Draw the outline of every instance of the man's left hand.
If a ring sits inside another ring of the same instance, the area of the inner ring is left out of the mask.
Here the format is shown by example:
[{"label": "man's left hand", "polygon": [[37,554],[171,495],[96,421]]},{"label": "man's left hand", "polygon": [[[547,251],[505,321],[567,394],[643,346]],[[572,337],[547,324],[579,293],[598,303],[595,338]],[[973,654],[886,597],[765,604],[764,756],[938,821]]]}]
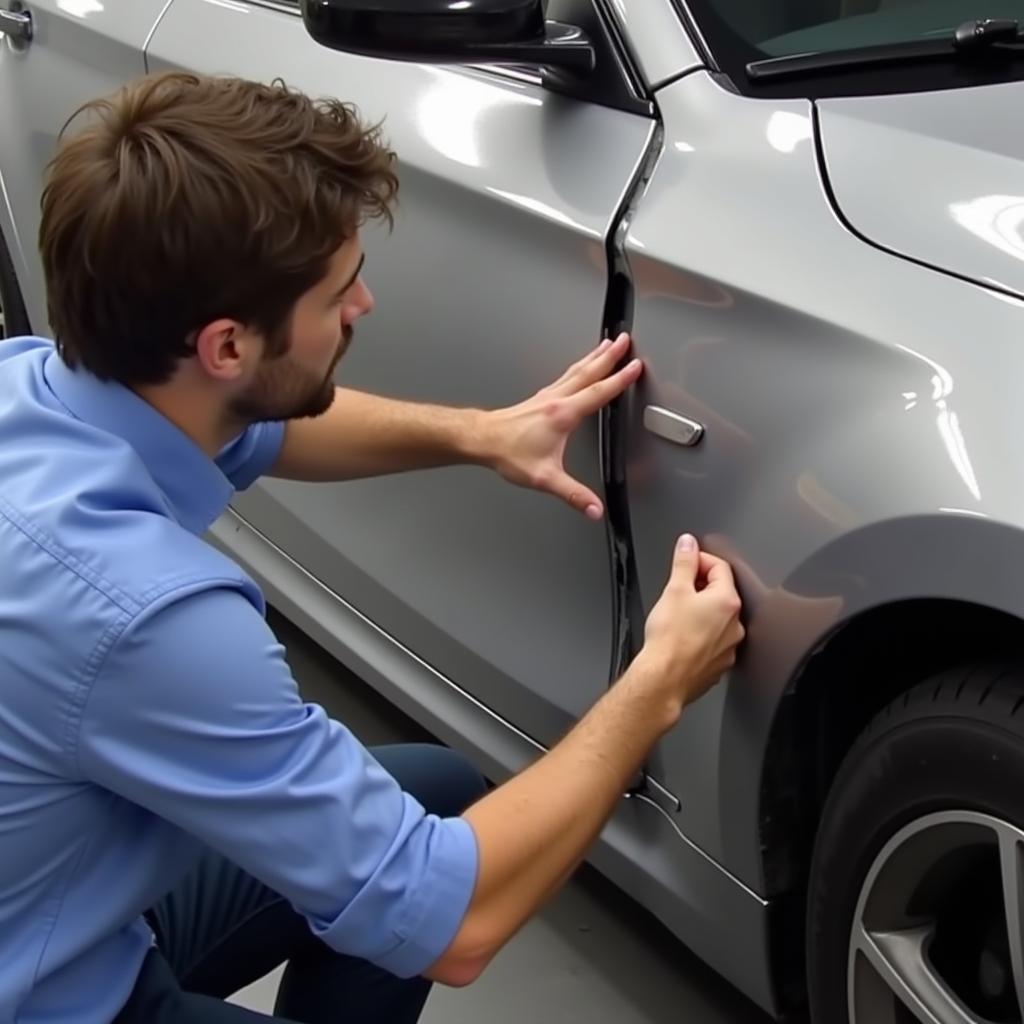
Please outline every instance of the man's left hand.
[{"label": "man's left hand", "polygon": [[630,350],[630,337],[622,333],[614,342],[607,339],[571,367],[556,381],[522,403],[489,413],[490,463],[503,478],[515,484],[553,494],[595,521],[603,516],[603,503],[592,490],[569,475],[564,469],[563,460],[568,439],[584,419],[596,413],[621,394],[642,375],[643,363],[636,358],[616,372],[612,372]]}]

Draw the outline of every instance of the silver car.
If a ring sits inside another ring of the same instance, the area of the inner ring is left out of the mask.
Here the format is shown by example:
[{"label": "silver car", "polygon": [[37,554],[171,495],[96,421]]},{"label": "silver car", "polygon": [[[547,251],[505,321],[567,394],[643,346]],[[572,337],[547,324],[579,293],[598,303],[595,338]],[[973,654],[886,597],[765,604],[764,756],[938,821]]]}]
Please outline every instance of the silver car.
[{"label": "silver car", "polygon": [[1022,0],[308,0],[0,0],[0,288],[8,333],[48,331],[44,286],[36,250],[41,173],[73,108],[147,70],[178,68],[285,81],[311,94],[342,96],[385,129],[401,160],[402,202],[394,235],[370,231],[364,242],[378,307],[341,369],[346,385],[448,404],[501,406],[533,392],[606,334],[628,327],[648,368],[642,385],[574,438],[568,468],[607,497],[604,529],[554,502],[462,467],[325,487],[267,479],[238,497],[212,537],[260,580],[272,602],[364,680],[500,780],[549,747],[619,674],[639,645],[644,617],[663,585],[673,538],[685,528],[735,565],[746,603],[749,639],[736,670],[659,745],[593,852],[593,862],[750,998],[780,1017],[809,1004],[814,1024],[975,1024],[1024,1021],[1024,459],[1020,429],[1024,366],[1024,60]]}]

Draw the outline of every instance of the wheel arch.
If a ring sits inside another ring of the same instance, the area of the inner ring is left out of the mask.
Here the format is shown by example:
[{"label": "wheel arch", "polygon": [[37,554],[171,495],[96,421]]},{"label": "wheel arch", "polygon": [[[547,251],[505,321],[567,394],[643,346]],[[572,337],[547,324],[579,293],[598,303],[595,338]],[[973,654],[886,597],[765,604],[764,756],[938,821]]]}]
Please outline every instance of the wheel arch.
[{"label": "wheel arch", "polygon": [[940,670],[980,658],[1024,659],[1024,536],[1016,525],[978,518],[930,516],[884,524],[843,539],[799,569],[786,586],[798,593],[828,593],[824,580],[855,580],[860,601],[847,589],[843,616],[825,635],[808,642],[777,704],[765,746],[759,788],[758,824],[765,895],[772,899],[771,948],[773,971],[782,1006],[799,1003],[804,987],[803,937],[806,889],[810,860],[823,804],[843,758],[870,720],[897,696]]}]

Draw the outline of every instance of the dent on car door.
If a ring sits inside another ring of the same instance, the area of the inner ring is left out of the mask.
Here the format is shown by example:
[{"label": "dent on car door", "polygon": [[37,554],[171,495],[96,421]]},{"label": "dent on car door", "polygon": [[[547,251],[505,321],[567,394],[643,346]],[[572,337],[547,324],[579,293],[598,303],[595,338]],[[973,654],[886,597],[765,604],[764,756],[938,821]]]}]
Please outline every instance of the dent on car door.
[{"label": "dent on car door", "polygon": [[0,221],[34,330],[47,331],[43,280],[36,247],[39,218],[39,200],[44,170],[54,151],[59,132],[71,114],[87,99],[108,94],[144,71],[144,45],[168,0],[133,0],[129,3],[110,4],[92,0],[0,0],[0,7],[25,13],[31,20],[31,37],[24,41],[6,33],[0,40],[0,189]]},{"label": "dent on car door", "polygon": [[[340,383],[408,399],[494,407],[519,400],[549,382],[598,341],[607,288],[604,241],[653,129],[648,118],[548,92],[536,81],[477,70],[380,61],[326,50],[308,38],[298,14],[254,4],[174,0],[147,50],[151,69],[174,66],[268,80],[277,76],[313,95],[333,95],[355,102],[367,120],[385,119],[385,132],[399,156],[402,187],[394,237],[366,228],[366,279],[377,299],[377,311],[357,327],[355,345],[339,370]],[[235,502],[237,512],[326,585],[421,658],[538,741],[554,740],[607,687],[613,610],[605,532],[553,499],[515,489],[479,469],[454,468],[333,486],[266,480]],[[569,469],[595,488],[602,485],[595,423],[581,428],[568,453]]]}]

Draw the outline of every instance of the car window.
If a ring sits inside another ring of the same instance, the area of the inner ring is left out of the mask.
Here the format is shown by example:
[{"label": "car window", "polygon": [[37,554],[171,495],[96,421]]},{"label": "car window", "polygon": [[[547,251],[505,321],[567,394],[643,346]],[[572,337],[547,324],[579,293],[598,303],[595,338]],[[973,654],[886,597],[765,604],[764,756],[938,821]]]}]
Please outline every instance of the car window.
[{"label": "car window", "polygon": [[[754,62],[811,53],[829,53],[896,44],[920,44],[951,39],[957,28],[967,23],[989,18],[1024,20],[1024,0],[769,0],[675,0],[682,16],[697,28],[714,63],[729,75],[742,92],[806,96],[805,87],[785,85],[781,90],[748,90],[747,64]],[[952,87],[969,83],[946,69],[918,67],[884,77],[863,74],[831,86],[817,82],[806,88],[819,95]],[[1013,69],[1002,71],[1007,77],[1021,77],[1024,61],[1016,61]],[[975,68],[983,76],[993,68]]]},{"label": "car window", "polygon": [[761,0],[713,0],[710,4],[728,26],[767,56],[783,56],[810,51],[827,51],[948,36],[962,23],[980,18],[1024,18],[1024,0],[859,0],[777,0],[769,4]]}]

